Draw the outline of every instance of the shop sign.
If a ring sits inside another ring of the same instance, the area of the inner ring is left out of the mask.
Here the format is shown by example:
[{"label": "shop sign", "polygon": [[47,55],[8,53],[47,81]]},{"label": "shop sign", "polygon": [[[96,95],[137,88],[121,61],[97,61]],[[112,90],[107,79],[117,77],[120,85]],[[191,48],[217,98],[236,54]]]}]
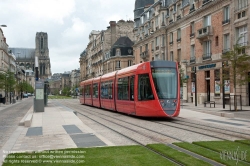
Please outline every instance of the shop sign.
[{"label": "shop sign", "polygon": [[216,64],[210,64],[206,65],[200,66],[197,68],[200,70],[204,69],[208,69],[216,67]]}]

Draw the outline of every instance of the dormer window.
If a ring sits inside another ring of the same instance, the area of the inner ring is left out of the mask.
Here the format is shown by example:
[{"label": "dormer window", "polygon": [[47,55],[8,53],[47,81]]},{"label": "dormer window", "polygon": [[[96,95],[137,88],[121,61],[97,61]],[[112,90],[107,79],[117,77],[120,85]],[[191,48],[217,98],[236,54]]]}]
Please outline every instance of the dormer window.
[{"label": "dormer window", "polygon": [[121,53],[119,48],[117,49],[116,50],[116,56],[121,56]]}]

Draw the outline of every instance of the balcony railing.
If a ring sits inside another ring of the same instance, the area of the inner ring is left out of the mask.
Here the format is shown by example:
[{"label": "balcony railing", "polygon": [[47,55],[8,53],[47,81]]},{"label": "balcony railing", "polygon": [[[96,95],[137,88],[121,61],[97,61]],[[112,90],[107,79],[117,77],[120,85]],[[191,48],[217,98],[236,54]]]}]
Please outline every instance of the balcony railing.
[{"label": "balcony railing", "polygon": [[203,6],[211,2],[213,0],[203,0],[203,5],[201,6]]},{"label": "balcony railing", "polygon": [[191,33],[190,35],[190,39],[191,38],[195,37],[195,33]]},{"label": "balcony railing", "polygon": [[155,46],[157,47],[154,49],[159,50],[159,46]]},{"label": "balcony railing", "polygon": [[173,19],[170,19],[169,22],[169,24],[173,23]]},{"label": "balcony railing", "polygon": [[212,27],[211,26],[207,26],[203,28],[202,28],[197,31],[198,33],[198,34],[197,38],[200,39],[204,37],[210,36],[213,35],[212,32]]},{"label": "balcony railing", "polygon": [[203,60],[211,60],[212,54],[213,53],[207,53],[203,54]]},{"label": "balcony railing", "polygon": [[191,13],[195,11],[195,7],[193,3],[190,7],[190,9],[189,13]]},{"label": "balcony railing", "polygon": [[191,57],[190,58],[190,63],[195,63],[196,62],[196,58],[197,57],[193,56]]},{"label": "balcony railing", "polygon": [[230,19],[225,19],[227,20],[222,21],[222,24],[230,23]]},{"label": "balcony railing", "polygon": [[228,49],[224,49],[223,48],[222,53],[225,54],[230,51],[230,48],[226,48]]},{"label": "balcony railing", "polygon": [[179,38],[178,37],[177,42],[181,42],[181,38]]},{"label": "balcony railing", "polygon": [[174,44],[173,43],[173,41],[169,42],[170,45]]},{"label": "balcony railing", "polygon": [[178,15],[177,18],[177,20],[181,19],[181,15]]},{"label": "balcony railing", "polygon": [[144,59],[149,57],[148,51],[147,50],[145,51],[140,54],[140,56],[143,60]]}]

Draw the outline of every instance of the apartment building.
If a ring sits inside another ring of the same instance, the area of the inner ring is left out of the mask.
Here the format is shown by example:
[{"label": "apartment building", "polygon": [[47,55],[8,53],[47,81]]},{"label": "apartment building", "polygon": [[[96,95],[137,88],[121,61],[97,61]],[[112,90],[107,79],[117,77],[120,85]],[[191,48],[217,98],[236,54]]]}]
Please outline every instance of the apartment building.
[{"label": "apartment building", "polygon": [[[248,41],[250,28],[249,23],[249,4],[248,0],[163,0],[159,1],[155,0],[153,4],[149,6],[141,6],[145,9],[140,15],[139,22],[137,16],[135,19],[134,36],[135,34],[135,43],[133,47],[135,58],[135,62],[139,63],[144,61],[161,60],[179,61],[184,71],[187,82],[183,87],[183,99],[189,102],[194,102],[194,92],[195,74],[197,85],[197,95],[198,103],[202,103],[205,101],[214,101],[217,103],[222,103],[222,89],[219,85],[222,81],[222,55],[233,48],[240,36],[239,44],[244,45],[249,45]],[[250,84],[242,86],[237,86],[235,93],[233,85],[229,80],[225,80],[226,84],[225,89],[225,95],[242,95],[242,105],[250,105]],[[245,77],[250,76],[250,70]],[[226,102],[229,102],[229,98],[226,96]],[[250,54],[249,50],[246,50],[246,54]]]}]

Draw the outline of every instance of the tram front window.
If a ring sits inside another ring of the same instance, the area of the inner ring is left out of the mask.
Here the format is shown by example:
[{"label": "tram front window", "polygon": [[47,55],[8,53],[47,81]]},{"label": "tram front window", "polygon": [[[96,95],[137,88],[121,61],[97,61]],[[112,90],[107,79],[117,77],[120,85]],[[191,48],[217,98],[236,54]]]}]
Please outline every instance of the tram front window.
[{"label": "tram front window", "polygon": [[177,78],[177,73],[175,68],[154,68],[156,69],[152,69],[152,74],[157,94],[159,99],[176,99],[177,97],[177,83],[178,85]]}]

